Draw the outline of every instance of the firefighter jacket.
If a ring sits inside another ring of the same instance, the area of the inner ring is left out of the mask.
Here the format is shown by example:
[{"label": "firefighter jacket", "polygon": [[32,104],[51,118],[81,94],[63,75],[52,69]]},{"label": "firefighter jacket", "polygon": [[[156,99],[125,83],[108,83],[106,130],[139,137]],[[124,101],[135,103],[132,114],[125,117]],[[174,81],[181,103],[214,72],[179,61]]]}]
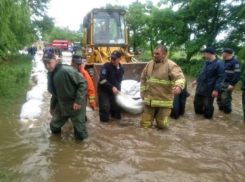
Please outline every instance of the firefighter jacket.
[{"label": "firefighter jacket", "polygon": [[225,71],[224,63],[220,60],[218,58],[212,61],[205,61],[201,72],[199,76],[196,81],[197,81],[196,93],[197,93],[204,96],[211,96],[211,95],[214,90],[219,91],[220,91],[221,85],[222,82],[224,81]]},{"label": "firefighter jacket", "polygon": [[87,82],[88,86],[87,84],[87,97],[89,101],[89,103],[91,107],[95,107],[96,106],[95,97],[95,91],[93,82],[90,76],[86,70],[81,66],[79,70],[80,74],[81,72]]},{"label": "firefighter jacket", "polygon": [[83,108],[84,107],[86,106],[85,97],[87,93],[87,82],[84,78],[77,70],[72,67],[68,65],[64,65],[60,63],[57,63],[55,70],[52,72],[48,72],[48,90],[52,95],[50,103],[50,110],[55,110],[55,111],[58,115],[65,116],[77,115],[79,114],[81,110],[76,110],[76,112],[73,108],[73,104],[76,103],[81,104]]},{"label": "firefighter jacket", "polygon": [[98,85],[98,92],[103,91],[105,91],[109,93],[113,94],[112,89],[112,87],[116,87],[118,90],[119,92],[121,89],[121,83],[123,78],[124,70],[123,66],[120,64],[119,63],[119,68],[117,68],[114,66],[109,62],[107,63],[105,63],[102,68],[100,73],[100,77]]},{"label": "firefighter jacket", "polygon": [[241,67],[239,62],[238,61],[238,60],[233,57],[229,60],[225,60],[225,78],[224,82],[228,82],[230,85],[235,86],[236,84],[239,80],[241,71]]},{"label": "firefighter jacket", "polygon": [[173,88],[175,86],[179,86],[183,91],[183,89],[185,85],[185,78],[181,69],[177,64],[165,57],[166,58],[162,59],[159,63],[154,62],[153,60],[148,63],[144,69],[141,76],[141,86],[140,88],[141,92],[141,96],[144,101],[145,104],[154,107],[159,107],[172,108],[173,106],[173,101],[174,97]]}]

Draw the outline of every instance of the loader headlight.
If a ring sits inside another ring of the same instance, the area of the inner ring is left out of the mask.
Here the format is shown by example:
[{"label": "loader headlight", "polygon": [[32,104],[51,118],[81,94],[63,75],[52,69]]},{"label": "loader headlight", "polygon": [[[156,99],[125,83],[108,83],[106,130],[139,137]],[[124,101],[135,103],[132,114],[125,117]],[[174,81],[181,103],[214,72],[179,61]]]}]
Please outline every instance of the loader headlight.
[{"label": "loader headlight", "polygon": [[129,52],[132,53],[133,53],[133,49],[134,48],[130,47]]},{"label": "loader headlight", "polygon": [[92,48],[88,48],[88,52],[91,53],[93,52]]}]

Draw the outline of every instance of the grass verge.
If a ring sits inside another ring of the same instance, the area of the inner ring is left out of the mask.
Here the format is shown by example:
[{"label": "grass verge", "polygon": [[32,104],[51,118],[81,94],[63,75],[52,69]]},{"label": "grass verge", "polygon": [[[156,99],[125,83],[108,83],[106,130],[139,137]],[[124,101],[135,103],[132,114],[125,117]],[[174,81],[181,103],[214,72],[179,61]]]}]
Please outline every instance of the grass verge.
[{"label": "grass verge", "polygon": [[29,55],[12,55],[6,60],[0,62],[0,98],[11,98],[20,96],[24,94],[25,94],[27,88],[29,84],[28,83],[29,78],[32,67],[32,62],[31,62],[33,57]]}]

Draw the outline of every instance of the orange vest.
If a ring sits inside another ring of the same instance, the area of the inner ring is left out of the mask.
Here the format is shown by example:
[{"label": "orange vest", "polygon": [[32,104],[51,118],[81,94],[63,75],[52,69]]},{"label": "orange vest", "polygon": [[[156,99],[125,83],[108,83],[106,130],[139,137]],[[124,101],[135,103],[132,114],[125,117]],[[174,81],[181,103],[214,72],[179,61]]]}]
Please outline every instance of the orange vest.
[{"label": "orange vest", "polygon": [[89,103],[91,107],[95,107],[96,106],[95,97],[95,91],[92,79],[91,78],[87,71],[81,66],[79,72],[82,73],[82,74],[87,82],[88,83],[87,90],[87,97],[89,101]]}]

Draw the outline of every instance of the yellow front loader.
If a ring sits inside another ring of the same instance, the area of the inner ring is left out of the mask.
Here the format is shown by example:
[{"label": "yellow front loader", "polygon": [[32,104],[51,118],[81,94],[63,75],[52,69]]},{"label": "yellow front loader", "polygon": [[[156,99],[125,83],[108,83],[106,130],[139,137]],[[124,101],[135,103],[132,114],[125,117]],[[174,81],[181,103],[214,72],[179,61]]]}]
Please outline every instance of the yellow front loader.
[{"label": "yellow front loader", "polygon": [[109,57],[114,50],[119,50],[122,55],[121,60],[121,64],[123,64],[125,72],[124,79],[132,79],[140,81],[140,76],[142,71],[146,64],[147,63],[140,62],[135,59],[133,53],[133,49],[129,49],[128,40],[128,27],[126,23],[126,11],[122,9],[93,9],[83,18],[83,55],[85,62],[85,68],[93,78],[95,87],[97,87],[100,71],[103,64],[109,61]]}]

